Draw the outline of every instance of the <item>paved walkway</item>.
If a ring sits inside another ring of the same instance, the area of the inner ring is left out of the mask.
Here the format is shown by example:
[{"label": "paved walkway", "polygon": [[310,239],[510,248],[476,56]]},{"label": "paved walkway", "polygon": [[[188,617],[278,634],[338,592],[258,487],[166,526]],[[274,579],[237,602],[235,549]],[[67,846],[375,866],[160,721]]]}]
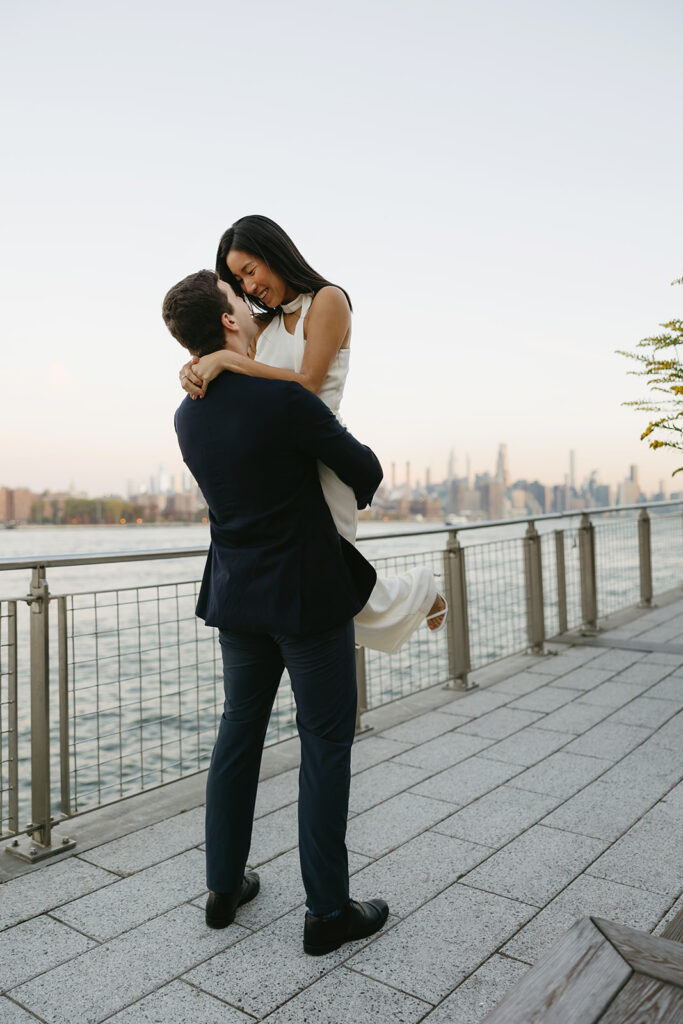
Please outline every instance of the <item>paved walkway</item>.
[{"label": "paved walkway", "polygon": [[[392,915],[385,930],[367,942],[351,944],[323,959],[302,954],[303,899],[296,849],[296,768],[291,767],[261,782],[251,859],[261,873],[262,891],[226,931],[209,931],[203,923],[203,810],[200,805],[150,825],[174,787],[147,795],[135,820],[132,801],[71,823],[80,843],[73,854],[9,879],[0,888],[0,1006],[2,1024],[82,1024],[106,1020],[116,1024],[241,1024],[260,1019],[270,1023],[477,1024],[576,918],[589,913],[658,933],[681,906],[683,881],[683,599],[643,614],[600,636],[603,646],[553,644],[556,656],[512,658],[478,675],[480,690],[460,695],[437,688],[373,713],[375,729],[356,743],[348,835],[353,895],[360,899],[381,895],[389,901]],[[12,859],[0,851],[2,868]]]}]

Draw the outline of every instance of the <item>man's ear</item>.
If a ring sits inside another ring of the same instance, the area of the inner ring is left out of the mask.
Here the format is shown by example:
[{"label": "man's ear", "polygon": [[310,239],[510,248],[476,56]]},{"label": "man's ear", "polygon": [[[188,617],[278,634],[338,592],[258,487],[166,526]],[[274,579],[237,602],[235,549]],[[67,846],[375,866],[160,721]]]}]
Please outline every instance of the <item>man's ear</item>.
[{"label": "man's ear", "polygon": [[231,314],[224,312],[221,317],[221,322],[224,328],[229,331],[234,332],[239,330],[239,326],[235,318]]}]

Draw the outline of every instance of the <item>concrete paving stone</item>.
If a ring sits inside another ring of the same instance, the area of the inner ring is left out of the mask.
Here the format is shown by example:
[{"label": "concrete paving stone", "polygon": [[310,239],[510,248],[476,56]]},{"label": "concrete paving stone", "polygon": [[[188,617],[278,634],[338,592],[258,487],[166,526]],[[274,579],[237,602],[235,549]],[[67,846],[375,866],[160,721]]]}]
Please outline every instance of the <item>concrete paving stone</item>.
[{"label": "concrete paving stone", "polygon": [[440,711],[432,711],[410,719],[381,733],[382,738],[415,744],[422,743],[437,736],[456,728],[459,723],[454,721],[453,714],[446,714]]},{"label": "concrete paving stone", "polygon": [[458,730],[435,738],[423,744],[413,747],[395,759],[397,763],[419,766],[432,772],[439,771],[456,764],[477,753],[490,745],[494,741],[475,735],[467,735]]},{"label": "concrete paving stone", "polygon": [[614,841],[636,822],[652,805],[653,801],[652,797],[630,788],[626,789],[599,779],[586,787],[542,820],[543,824],[575,833],[605,840]]},{"label": "concrete paving stone", "polygon": [[249,859],[250,866],[256,867],[295,847],[298,842],[298,809],[296,804],[291,804],[254,821]]},{"label": "concrete paving stone", "polygon": [[614,682],[626,682],[651,686],[659,682],[671,673],[672,669],[671,665],[657,663],[645,660],[641,661],[624,670],[614,677]]},{"label": "concrete paving stone", "polygon": [[352,774],[358,773],[379,763],[399,755],[410,748],[411,744],[386,739],[381,736],[372,735],[355,742],[352,748],[351,767]]},{"label": "concrete paving stone", "polygon": [[61,921],[101,942],[114,937],[191,900],[205,890],[205,858],[201,851],[193,849],[123,879],[110,886],[70,902],[53,911],[53,915]]},{"label": "concrete paving stone", "polygon": [[651,934],[657,935],[661,935],[662,933],[669,924],[683,909],[683,896],[680,896],[661,919]]},{"label": "concrete paving stone", "polygon": [[681,840],[681,818],[677,810],[672,810],[664,803],[659,803],[651,810],[593,864],[588,871],[592,876],[618,881],[672,898],[680,893],[683,877],[683,844]]},{"label": "concrete paving stone", "polygon": [[425,1019],[425,1024],[480,1024],[486,1015],[490,1013],[529,969],[527,965],[496,954],[489,959],[436,1008]]},{"label": "concrete paving stone", "polygon": [[205,840],[204,829],[205,808],[201,806],[184,812],[85,852],[81,856],[96,865],[123,875],[134,873],[198,845]]},{"label": "concrete paving stone", "polygon": [[355,875],[352,886],[354,899],[365,900],[379,896],[387,901],[393,915],[404,917],[445,889],[473,867],[494,852],[490,848],[427,830],[385,856],[370,864]]},{"label": "concrete paving stone", "polygon": [[602,777],[602,781],[626,788],[631,788],[644,794],[652,794],[653,801],[660,798],[666,793],[681,779],[681,761],[671,757],[671,750],[657,741],[658,733],[654,733],[649,740],[628,754]]},{"label": "concrete paving stone", "polygon": [[249,1024],[253,1024],[253,1018],[217,999],[181,981],[174,981],[126,1008],[108,1019],[107,1024],[194,1024]]},{"label": "concrete paving stone", "polygon": [[248,934],[236,924],[222,930],[206,929],[202,912],[188,905],[175,909],[73,959],[12,990],[11,996],[28,1009],[33,1011],[49,1024],[95,1024],[154,990]]},{"label": "concrete paving stone", "polygon": [[661,803],[670,809],[675,810],[681,815],[683,821],[683,780],[661,798]]},{"label": "concrete paving stone", "polygon": [[0,932],[0,992],[7,990],[76,956],[95,945],[93,941],[47,916],[41,916]]},{"label": "concrete paving stone", "polygon": [[592,690],[585,692],[582,696],[582,702],[593,704],[613,709],[621,707],[640,695],[644,687],[633,683],[611,681],[604,683]]},{"label": "concrete paving stone", "polygon": [[498,849],[539,820],[557,805],[559,797],[519,789],[503,784],[434,826],[435,831]]},{"label": "concrete paving stone", "polygon": [[677,702],[679,708],[683,706],[683,676],[673,675],[655,685],[647,691],[647,697],[655,699],[659,699]]},{"label": "concrete paving stone", "polygon": [[683,655],[664,652],[653,651],[646,654],[642,659],[644,662],[665,665],[669,665],[671,669],[675,670],[683,668]]},{"label": "concrete paving stone", "polygon": [[533,908],[515,900],[510,900],[456,883],[351,958],[347,965],[364,974],[435,1004],[445,997],[533,915]]},{"label": "concrete paving stone", "polygon": [[603,683],[614,675],[614,670],[609,668],[594,668],[591,666],[582,665],[571,670],[555,680],[556,684],[566,689],[573,689],[583,691],[591,690]]},{"label": "concrete paving stone", "polygon": [[618,649],[614,649],[606,650],[598,654],[590,663],[591,668],[604,669],[610,669],[614,672],[620,671],[634,664],[644,658],[642,652]]},{"label": "concrete paving stone", "polygon": [[577,691],[570,689],[565,689],[552,685],[547,685],[514,701],[509,706],[510,708],[547,713],[553,711],[577,698]]},{"label": "concrete paving stone", "polygon": [[0,997],[0,1021],[4,1024],[37,1024],[39,1019],[10,1000],[4,997]]},{"label": "concrete paving stone", "polygon": [[259,782],[255,808],[255,819],[263,816],[297,801],[298,797],[298,784],[299,768],[296,767],[265,780]]},{"label": "concrete paving stone", "polygon": [[[225,951],[207,960],[184,976],[185,980],[203,991],[222,999],[244,1012],[260,1018],[271,1012],[340,964],[362,946],[362,942],[346,944],[336,951],[323,957],[312,957],[303,952],[303,914],[297,909],[244,939]],[[395,919],[390,918],[385,928],[395,924]],[[375,935],[363,943],[376,940]]]},{"label": "concrete paving stone", "polygon": [[537,963],[556,941],[569,930],[575,921],[587,916],[598,916],[630,927],[649,932],[661,914],[665,897],[611,881],[606,881],[582,874],[560,893],[535,917],[518,932],[503,948],[504,952],[529,964]]},{"label": "concrete paving stone", "polygon": [[536,728],[576,734],[581,734],[606,717],[611,713],[609,708],[591,704],[586,704],[582,699],[582,692],[575,701],[545,716],[536,723]]},{"label": "concrete paving stone", "polygon": [[651,735],[651,729],[639,726],[616,722],[609,717],[579,737],[575,739],[565,748],[568,753],[574,753],[597,757],[615,761],[620,759],[631,750],[638,746]]},{"label": "concrete paving stone", "polygon": [[480,756],[525,766],[530,766],[540,761],[566,744],[574,740],[573,734],[537,729],[532,726],[524,729],[484,750]]},{"label": "concrete paving stone", "polygon": [[400,794],[358,815],[348,822],[346,842],[349,850],[375,858],[379,857],[431,827],[449,814],[449,805],[442,801],[431,799],[410,792]]},{"label": "concrete paving stone", "polygon": [[416,784],[430,774],[429,769],[393,761],[381,763],[354,776],[351,783],[349,806],[351,810],[360,813],[392,797]]},{"label": "concrete paving stone", "polygon": [[655,729],[677,713],[678,707],[676,702],[658,699],[653,699],[647,696],[637,698],[615,712],[607,719]]},{"label": "concrete paving stone", "polygon": [[[418,784],[410,793],[461,806],[465,805],[505,782],[520,772],[519,766],[474,756]],[[446,814],[454,812],[452,807],[446,810]]]},{"label": "concrete paving stone", "polygon": [[341,966],[331,973],[325,976],[264,1019],[269,1024],[356,1024],[360,1021],[365,1024],[418,1024],[432,1005]]},{"label": "concrete paving stone", "polygon": [[522,696],[527,694],[545,685],[554,681],[556,677],[551,674],[531,673],[527,671],[522,671],[494,685],[496,691],[513,695]]},{"label": "concrete paving stone", "polygon": [[490,686],[485,689],[477,690],[466,693],[450,703],[440,706],[440,712],[458,715],[466,715],[472,718],[480,716],[508,703],[511,699],[511,695],[494,691]]},{"label": "concrete paving stone", "polygon": [[117,881],[118,876],[87,863],[79,857],[73,857],[57,863],[44,865],[38,870],[5,882],[0,887],[0,931],[43,913],[71,900]]},{"label": "concrete paving stone", "polygon": [[603,841],[539,825],[535,825],[464,876],[462,883],[536,906],[543,906],[604,851],[607,844]]},{"label": "concrete paving stone", "polygon": [[514,787],[549,794],[566,799],[591,782],[609,768],[611,763],[607,760],[575,754],[570,754],[561,750],[516,776],[511,783]]},{"label": "concrete paving stone", "polygon": [[502,739],[538,720],[542,716],[537,712],[514,710],[504,707],[495,710],[461,727],[459,731],[466,734],[470,734],[492,739]]}]

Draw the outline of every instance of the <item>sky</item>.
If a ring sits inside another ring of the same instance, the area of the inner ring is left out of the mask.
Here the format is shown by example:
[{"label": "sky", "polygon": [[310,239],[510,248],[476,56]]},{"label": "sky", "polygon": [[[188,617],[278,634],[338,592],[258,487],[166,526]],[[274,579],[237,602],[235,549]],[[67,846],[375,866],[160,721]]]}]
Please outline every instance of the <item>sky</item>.
[{"label": "sky", "polygon": [[511,0],[345,1],[148,3],[28,0],[0,5],[0,214],[0,330],[4,384],[0,406],[0,485],[123,493],[128,479],[145,480],[163,464],[172,474],[181,468],[171,417],[181,398],[177,376],[184,352],[166,331],[159,313],[164,294],[173,283],[201,266],[213,268],[218,237],[237,217],[258,212],[279,221],[317,271],[348,289],[354,304],[351,368],[341,412],[349,428],[403,478],[408,459],[413,479],[443,479],[451,448],[459,471],[493,472],[499,443],[507,443],[511,477],[562,483],[574,449],[579,481],[595,468],[602,481],[616,483],[636,464],[646,491],[683,486],[672,474],[683,453],[653,452],[638,438],[648,419],[621,404],[646,393],[616,349],[630,349],[683,308],[683,289],[669,284],[683,273],[681,192],[683,79],[680,68],[683,8],[678,2]]}]

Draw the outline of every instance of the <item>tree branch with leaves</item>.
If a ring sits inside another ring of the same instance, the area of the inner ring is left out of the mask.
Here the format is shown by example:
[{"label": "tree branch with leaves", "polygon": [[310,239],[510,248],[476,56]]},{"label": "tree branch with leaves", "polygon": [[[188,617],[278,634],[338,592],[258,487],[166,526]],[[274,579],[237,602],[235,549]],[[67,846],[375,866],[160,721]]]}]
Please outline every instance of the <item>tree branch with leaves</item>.
[{"label": "tree branch with leaves", "polygon": [[[683,319],[673,319],[660,325],[664,332],[642,339],[637,345],[637,352],[617,351],[622,355],[637,362],[639,368],[627,371],[631,374],[644,377],[652,397],[622,403],[655,416],[641,435],[641,440],[648,439],[649,448],[657,449],[666,447],[683,450],[683,364],[680,357],[680,348],[683,344]],[[672,285],[683,285],[683,277],[672,281]],[[683,465],[674,470],[673,475],[683,471]]]}]

